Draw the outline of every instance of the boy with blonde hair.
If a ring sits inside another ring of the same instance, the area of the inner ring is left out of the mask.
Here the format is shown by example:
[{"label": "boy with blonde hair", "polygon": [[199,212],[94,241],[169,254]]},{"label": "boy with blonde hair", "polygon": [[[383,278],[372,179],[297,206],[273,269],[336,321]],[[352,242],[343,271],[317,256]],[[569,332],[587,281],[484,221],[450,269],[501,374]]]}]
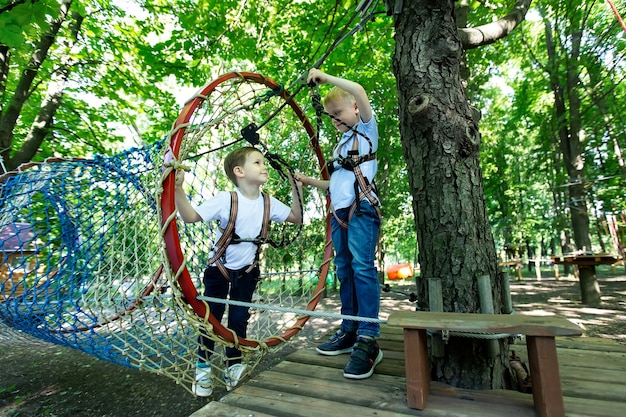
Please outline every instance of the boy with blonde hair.
[{"label": "boy with blonde hair", "polygon": [[[334,86],[322,100],[324,111],[332,118],[333,124],[343,135],[333,152],[333,158],[327,163],[331,174],[329,182],[297,174],[296,178],[304,184],[329,191],[333,215],[331,219],[332,239],[335,251],[336,273],[340,283],[341,314],[378,320],[380,301],[380,290],[375,262],[375,256],[380,226],[379,200],[373,187],[373,180],[377,170],[376,152],[378,147],[378,131],[375,118],[366,92],[360,84],[327,74],[317,69],[310,69],[306,82],[327,83]],[[361,321],[344,319],[339,330],[326,342],[316,347],[317,352],[324,355],[352,354],[343,372],[344,377],[352,379],[362,379],[370,377],[384,356],[376,340],[380,335],[379,323],[374,321]]]}]

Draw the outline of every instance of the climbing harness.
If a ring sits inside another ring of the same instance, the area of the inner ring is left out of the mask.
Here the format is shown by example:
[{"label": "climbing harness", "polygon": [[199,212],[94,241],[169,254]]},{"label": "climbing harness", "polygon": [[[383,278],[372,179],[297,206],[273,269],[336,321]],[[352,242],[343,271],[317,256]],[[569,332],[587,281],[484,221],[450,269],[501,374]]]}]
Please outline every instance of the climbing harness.
[{"label": "climbing harness", "polygon": [[[208,262],[208,265],[215,264],[225,278],[230,281],[232,285],[236,285],[236,279],[242,275],[251,272],[258,264],[260,253],[261,245],[268,241],[270,219],[270,197],[265,193],[261,193],[264,201],[264,210],[262,227],[259,236],[253,239],[243,239],[238,236],[235,230],[235,226],[238,209],[238,196],[236,191],[231,191],[230,195],[231,197],[229,220],[225,228],[219,227],[222,234],[216,243],[214,249],[214,254]],[[228,246],[232,244],[238,244],[244,242],[254,243],[257,247],[254,262],[247,267],[237,271],[232,271],[225,267],[225,252]]]},{"label": "climbing harness", "polygon": [[[329,113],[325,111],[321,103],[321,97],[319,91],[319,85],[316,83],[310,86],[313,105],[316,112],[317,120],[317,125],[316,134],[319,135],[322,122],[322,115],[324,114],[346,127],[353,133],[352,138],[352,148],[345,157],[338,154],[338,145],[335,149],[338,156],[328,160],[326,164],[326,168],[330,177],[335,170],[344,169],[354,172],[355,178],[354,188],[355,194],[355,199],[350,207],[347,221],[345,221],[338,216],[332,206],[330,210],[342,229],[347,230],[348,223],[354,214],[361,217],[362,213],[360,203],[362,200],[367,199],[375,210],[379,218],[382,218],[378,199],[374,196],[377,194],[375,183],[370,181],[363,175],[360,165],[366,162],[371,161],[376,159],[376,152],[372,150],[373,146],[370,138]],[[359,144],[359,135],[365,139],[369,146],[368,154],[360,155],[358,148]]]}]

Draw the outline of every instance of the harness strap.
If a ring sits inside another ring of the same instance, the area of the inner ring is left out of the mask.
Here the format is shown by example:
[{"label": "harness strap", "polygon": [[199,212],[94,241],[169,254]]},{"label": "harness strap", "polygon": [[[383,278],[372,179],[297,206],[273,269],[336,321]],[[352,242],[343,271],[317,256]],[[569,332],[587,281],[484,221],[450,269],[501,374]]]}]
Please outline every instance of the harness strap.
[{"label": "harness strap", "polygon": [[231,191],[231,200],[229,220],[225,228],[220,228],[222,234],[216,243],[214,247],[217,247],[217,250],[207,263],[209,265],[220,261],[225,252],[227,247],[231,242],[233,238],[238,207],[238,196],[236,191]]},{"label": "harness strap", "polygon": [[363,198],[367,198],[373,207],[378,207],[378,200],[372,195],[373,189],[372,185],[362,173],[360,167],[357,165],[355,168],[355,175],[356,179],[355,190],[357,187],[356,183],[358,183],[358,187],[361,190],[358,196],[355,200],[360,202]]},{"label": "harness strap", "polygon": [[[224,229],[220,228],[222,235],[215,245],[217,250],[208,262],[208,265],[215,264],[226,280],[231,281],[234,285],[236,281],[231,279],[231,271],[224,266],[223,257],[227,247],[231,244],[236,244],[245,241],[239,238],[235,232],[235,226],[238,209],[238,196],[236,191],[231,191],[231,204],[228,224]],[[264,204],[264,211],[261,231],[258,237],[253,240],[257,247],[254,262],[243,271],[243,275],[249,273],[257,266],[260,255],[261,244],[267,240],[269,234],[270,212],[270,197],[266,193],[262,193]],[[239,276],[232,276],[237,279]]]},{"label": "harness strap", "polygon": [[[347,169],[344,165],[345,161],[350,161],[349,163],[355,176],[355,181],[354,185],[355,191],[355,199],[351,205],[347,222],[338,217],[331,205],[331,211],[334,217],[342,229],[347,230],[348,224],[354,213],[361,216],[360,205],[360,201],[366,197],[370,203],[375,209],[379,218],[382,218],[378,200],[374,197],[372,193],[374,189],[372,185],[363,174],[360,168],[361,163],[372,160],[376,158],[376,152],[371,152],[364,156],[358,156],[358,137],[355,131],[352,148],[347,158],[341,158],[343,168]],[[332,159],[331,162],[331,167],[334,167]],[[370,147],[371,150],[371,142]]]}]

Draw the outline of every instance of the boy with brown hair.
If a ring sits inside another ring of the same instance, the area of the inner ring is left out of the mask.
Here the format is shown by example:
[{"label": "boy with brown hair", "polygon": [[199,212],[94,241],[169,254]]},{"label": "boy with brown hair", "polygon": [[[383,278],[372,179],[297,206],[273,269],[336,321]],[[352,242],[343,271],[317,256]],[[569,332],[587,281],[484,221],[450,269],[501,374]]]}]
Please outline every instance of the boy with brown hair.
[{"label": "boy with brown hair", "polygon": [[[216,242],[220,242],[224,228],[229,224],[232,213],[236,213],[233,234],[237,238],[224,248],[214,247],[210,263],[203,274],[204,296],[225,299],[229,296],[231,300],[246,302],[250,303],[261,273],[257,263],[260,242],[256,241],[266,221],[302,223],[301,200],[301,184],[290,177],[292,188],[292,204],[290,208],[273,197],[263,195],[260,188],[270,179],[263,154],[254,147],[247,146],[233,150],[225,159],[224,170],[236,187],[236,193],[221,191],[195,208],[191,204],[182,187],[184,176],[181,171],[177,172],[175,195],[176,206],[183,221],[187,223],[216,220],[220,226]],[[212,394],[211,369],[208,363],[211,353],[214,349],[214,341],[204,335],[200,335],[195,381],[191,388],[197,396],[208,396]],[[241,352],[233,347],[226,347],[228,369],[224,373],[227,391],[234,388],[247,371],[247,366],[241,363]],[[239,336],[245,338],[249,316],[249,307],[230,305],[227,326]],[[220,322],[225,311],[225,303],[209,302],[210,311]],[[230,209],[233,202],[237,204],[236,210]]]}]

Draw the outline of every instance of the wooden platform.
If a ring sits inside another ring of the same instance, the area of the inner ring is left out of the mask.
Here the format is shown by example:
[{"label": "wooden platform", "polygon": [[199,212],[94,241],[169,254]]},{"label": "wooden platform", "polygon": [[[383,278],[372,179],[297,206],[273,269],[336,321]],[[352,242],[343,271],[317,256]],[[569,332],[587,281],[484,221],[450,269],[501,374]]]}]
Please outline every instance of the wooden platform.
[{"label": "wooden platform", "polygon": [[[361,381],[347,380],[342,375],[342,370],[348,358],[347,354],[331,357],[316,354],[313,346],[295,352],[271,369],[261,373],[219,400],[211,402],[190,417],[329,417],[399,417],[403,416],[476,417],[503,416],[528,417],[535,416],[532,395],[507,390],[478,391],[458,389],[439,383],[432,383],[432,392],[425,410],[414,410],[407,408],[402,330],[382,325],[380,344],[385,356],[372,377]],[[576,338],[560,337],[557,341],[559,365],[567,417],[623,417],[626,400],[626,346],[604,339],[580,337]],[[512,348],[527,363],[526,348],[523,342],[518,341]]]},{"label": "wooden platform", "polygon": [[561,265],[559,264],[566,265],[587,266],[612,265],[620,260],[620,256],[608,254],[569,254],[571,255],[555,256],[551,257],[554,264]]}]

